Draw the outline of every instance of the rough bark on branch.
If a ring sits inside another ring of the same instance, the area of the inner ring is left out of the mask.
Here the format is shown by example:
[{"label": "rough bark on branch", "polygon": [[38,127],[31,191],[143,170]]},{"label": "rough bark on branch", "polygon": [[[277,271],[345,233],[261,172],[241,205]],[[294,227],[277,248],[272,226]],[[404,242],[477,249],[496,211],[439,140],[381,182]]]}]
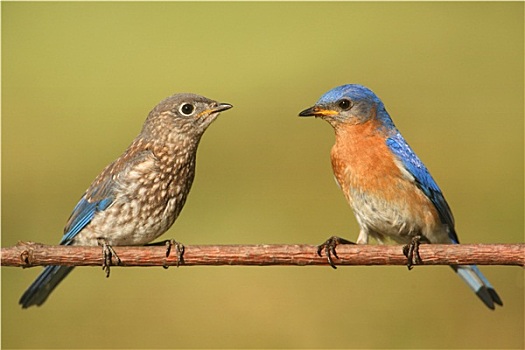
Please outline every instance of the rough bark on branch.
[{"label": "rough bark on branch", "polygon": [[[205,265],[209,266],[226,265],[255,265],[259,266],[272,265],[327,265],[327,259],[317,255],[317,247],[313,245],[297,244],[293,245],[277,244],[267,245],[193,245],[185,247],[182,266]],[[480,244],[446,245],[422,244],[419,250],[423,265],[475,264],[482,265],[525,265],[525,244]],[[15,246],[1,249],[1,266],[25,267],[51,265],[90,266],[101,266],[103,262],[102,247],[58,246],[43,245],[31,242],[20,242]],[[339,259],[334,258],[335,265],[406,265],[407,261],[401,245],[341,245],[336,248]],[[121,261],[119,266],[174,266],[179,263],[173,248],[170,257],[166,257],[166,246],[156,246],[135,247],[131,246],[113,246],[115,251]]]}]

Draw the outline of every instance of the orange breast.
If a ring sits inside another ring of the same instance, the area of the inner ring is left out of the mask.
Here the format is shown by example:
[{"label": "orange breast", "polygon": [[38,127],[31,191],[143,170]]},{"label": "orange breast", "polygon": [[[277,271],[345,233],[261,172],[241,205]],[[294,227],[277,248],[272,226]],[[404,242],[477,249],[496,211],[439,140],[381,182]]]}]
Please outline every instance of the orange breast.
[{"label": "orange breast", "polygon": [[437,211],[432,203],[416,185],[412,176],[406,171],[402,171],[397,160],[386,144],[386,135],[378,129],[378,122],[373,120],[363,124],[353,125],[339,125],[336,129],[336,142],[331,151],[331,158],[334,174],[347,200],[354,210],[360,224],[368,226],[371,230],[387,236],[396,237],[422,233],[429,235],[434,231],[439,223],[439,217]]},{"label": "orange breast", "polygon": [[366,192],[375,192],[379,191],[384,195],[389,197],[394,194],[392,188],[393,182],[397,179],[401,179],[403,175],[399,168],[396,164],[392,153],[386,144],[384,135],[378,129],[377,122],[371,121],[366,123],[355,125],[345,125],[339,126],[336,130],[336,142],[331,151],[331,159],[335,177],[346,194],[349,187],[357,187]]}]

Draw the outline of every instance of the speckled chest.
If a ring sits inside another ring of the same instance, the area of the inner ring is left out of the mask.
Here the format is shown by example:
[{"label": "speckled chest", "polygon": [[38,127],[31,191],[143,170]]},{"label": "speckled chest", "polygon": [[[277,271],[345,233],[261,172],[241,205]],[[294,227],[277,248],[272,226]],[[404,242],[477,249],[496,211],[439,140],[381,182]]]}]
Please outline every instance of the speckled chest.
[{"label": "speckled chest", "polygon": [[142,245],[152,241],[169,229],[178,216],[184,205],[195,175],[195,152],[189,147],[183,148],[184,152],[164,146],[156,147],[148,146],[146,154],[140,157],[139,161],[110,174],[115,187],[115,198],[112,204],[105,210],[96,214],[93,219],[79,234],[75,240],[75,244],[84,244],[93,245],[98,238],[104,238],[109,244],[118,245]]}]

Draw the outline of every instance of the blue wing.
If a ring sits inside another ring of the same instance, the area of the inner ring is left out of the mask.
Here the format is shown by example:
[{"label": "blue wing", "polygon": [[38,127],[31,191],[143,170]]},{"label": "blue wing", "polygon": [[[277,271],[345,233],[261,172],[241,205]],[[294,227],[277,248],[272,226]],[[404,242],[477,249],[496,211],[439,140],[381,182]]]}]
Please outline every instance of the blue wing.
[{"label": "blue wing", "polygon": [[[62,245],[69,245],[73,242],[73,238],[92,220],[96,213],[104,210],[114,201],[114,182],[109,170],[103,172],[94,182],[86,192],[75,207],[65,227],[65,233],[60,243]],[[27,308],[33,305],[42,305],[57,286],[72,270],[73,266],[47,266],[44,270],[25,292],[19,302],[23,308]]]},{"label": "blue wing", "polygon": [[113,183],[111,176],[105,176],[104,181],[95,181],[91,187],[86,192],[75,207],[64,229],[65,234],[60,242],[61,245],[69,245],[77,234],[87,225],[91,222],[96,213],[104,210],[113,203],[114,199],[112,182]]},{"label": "blue wing", "polygon": [[[429,198],[436,208],[443,223],[447,224],[449,228],[448,233],[449,237],[453,243],[460,243],[454,228],[454,219],[450,209],[441,191],[427,169],[397,130],[395,134],[387,138],[386,142],[388,146],[401,162],[405,168],[414,178],[417,185],[425,194]],[[503,305],[502,301],[491,284],[475,265],[461,266],[451,265],[452,269],[458,274],[490,309],[494,309],[496,304]]]},{"label": "blue wing", "polygon": [[425,194],[429,198],[436,208],[442,222],[448,225],[450,239],[455,243],[459,243],[454,227],[454,219],[451,211],[440,189],[425,166],[406,142],[399,132],[397,130],[394,135],[390,136],[386,141],[387,145],[398,158],[406,169],[415,179],[417,185]]},{"label": "blue wing", "polygon": [[80,200],[75,207],[65,227],[64,232],[65,232],[60,244],[65,245],[69,245],[77,234],[87,225],[88,225],[97,213],[105,210],[114,202],[117,195],[118,188],[122,186],[118,184],[115,178],[125,178],[127,173],[138,167],[144,168],[148,166],[153,167],[155,158],[152,152],[148,149],[136,149],[132,144],[121,157],[106,167],[98,177],[94,181]]}]

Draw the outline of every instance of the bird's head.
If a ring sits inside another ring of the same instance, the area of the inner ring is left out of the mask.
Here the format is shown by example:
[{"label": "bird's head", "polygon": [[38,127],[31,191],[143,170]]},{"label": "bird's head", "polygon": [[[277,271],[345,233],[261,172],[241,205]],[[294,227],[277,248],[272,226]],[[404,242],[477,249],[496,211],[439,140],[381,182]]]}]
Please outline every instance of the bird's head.
[{"label": "bird's head", "polygon": [[144,125],[143,132],[157,134],[176,133],[176,134],[192,136],[200,136],[206,129],[217,117],[220,113],[233,107],[231,104],[218,102],[199,95],[188,93],[181,93],[170,96],[159,103],[150,113]]},{"label": "bird's head", "polygon": [[334,88],[326,93],[317,101],[315,105],[300,112],[299,116],[303,117],[310,116],[318,117],[327,121],[335,128],[343,124],[349,125],[361,124],[374,119],[383,125],[392,123],[381,100],[369,89],[361,85],[349,84]]}]

